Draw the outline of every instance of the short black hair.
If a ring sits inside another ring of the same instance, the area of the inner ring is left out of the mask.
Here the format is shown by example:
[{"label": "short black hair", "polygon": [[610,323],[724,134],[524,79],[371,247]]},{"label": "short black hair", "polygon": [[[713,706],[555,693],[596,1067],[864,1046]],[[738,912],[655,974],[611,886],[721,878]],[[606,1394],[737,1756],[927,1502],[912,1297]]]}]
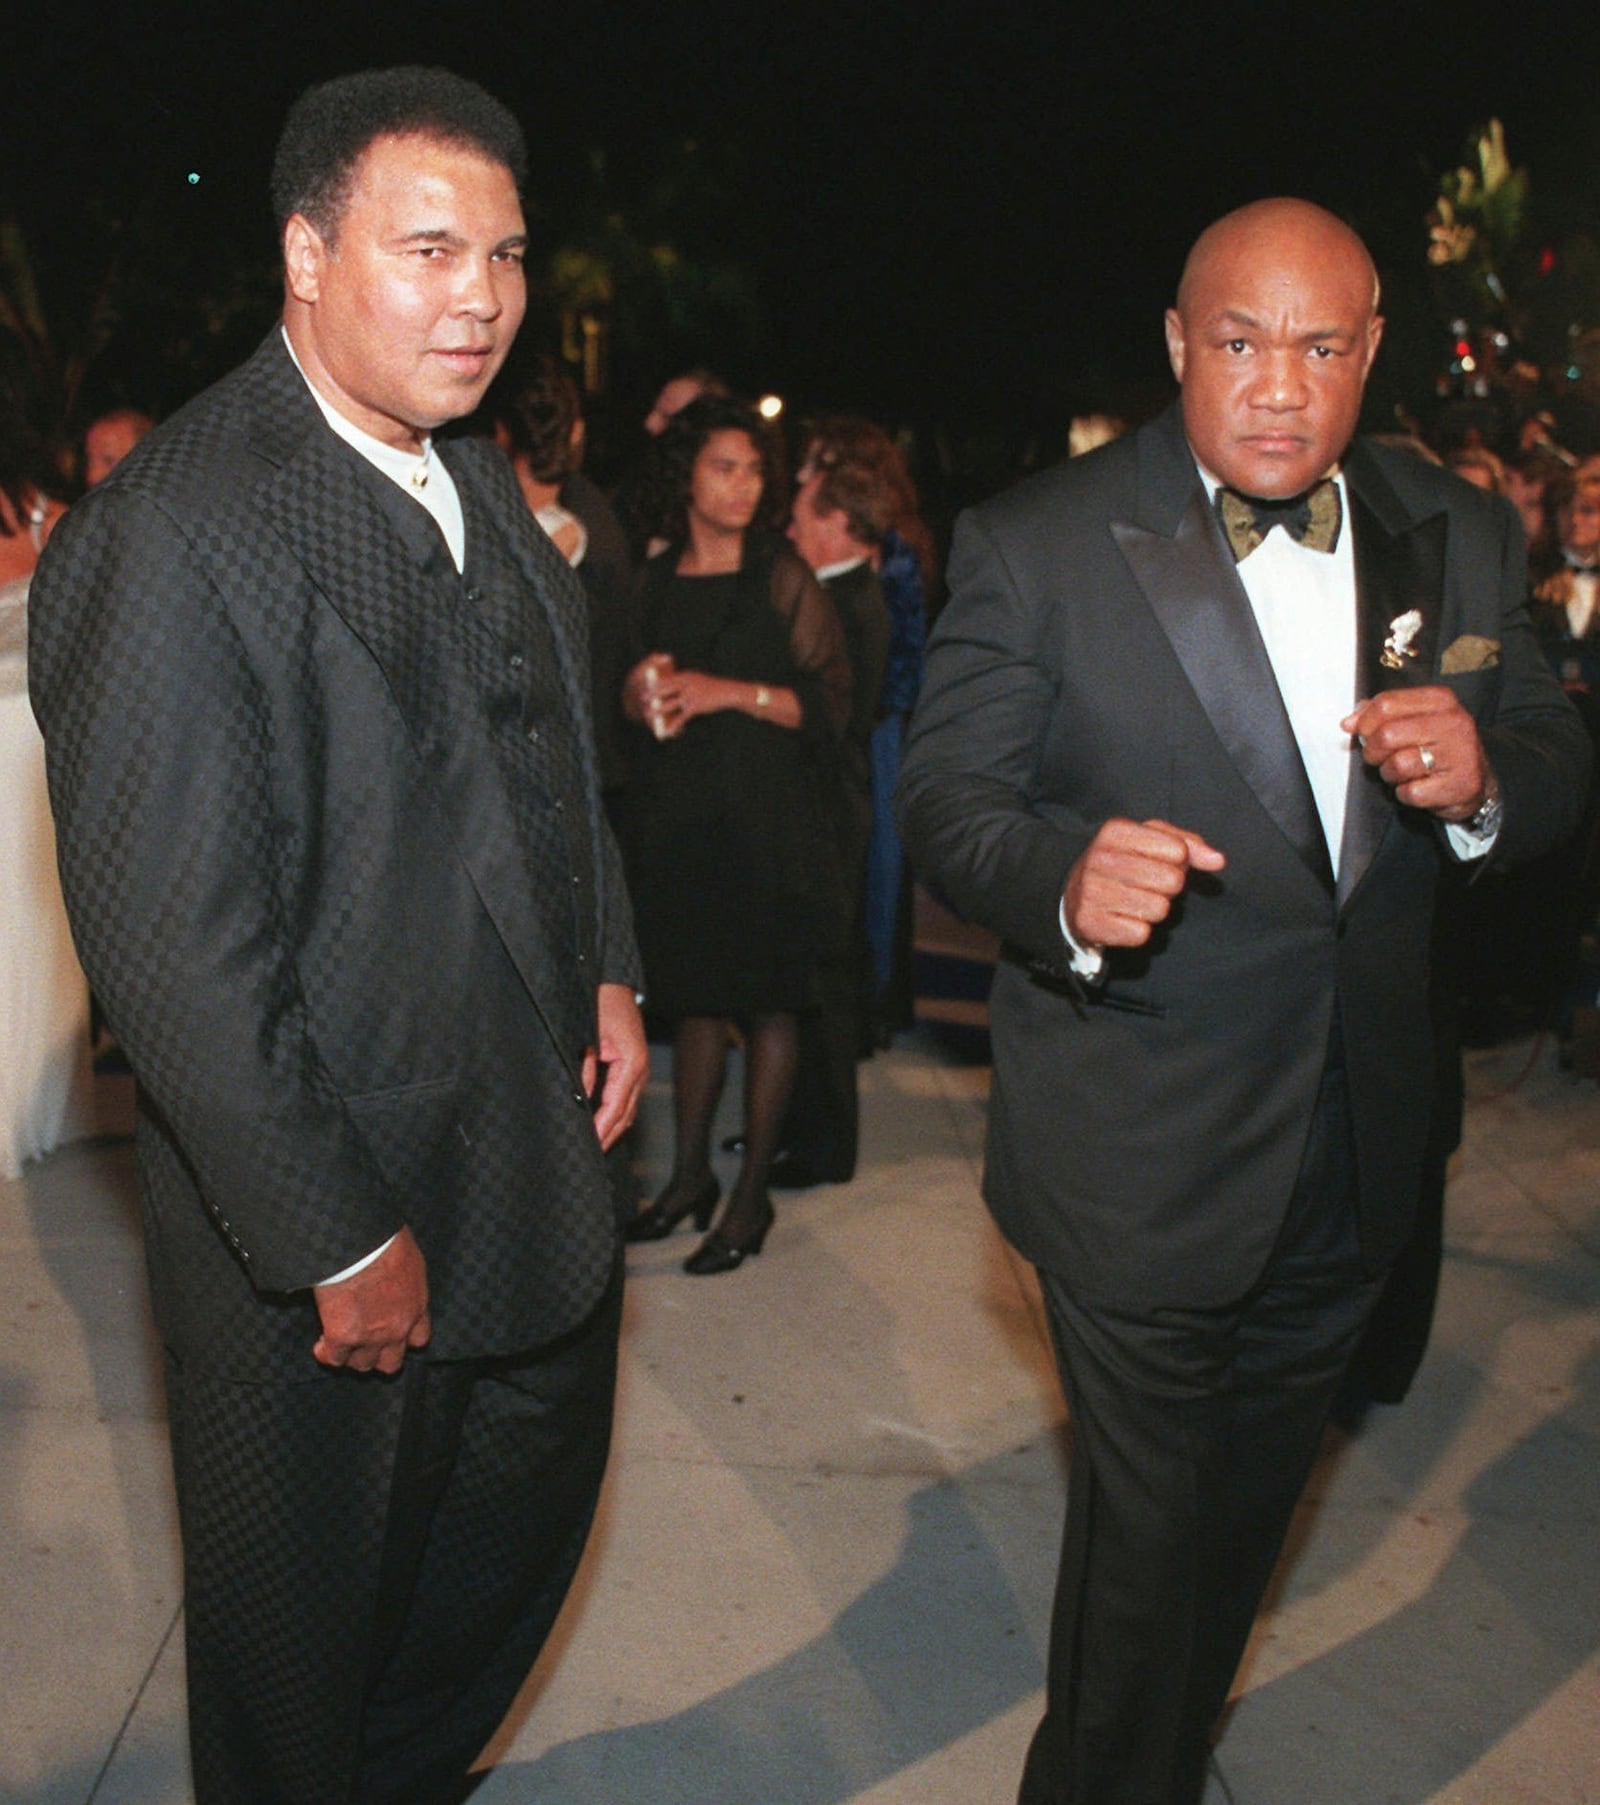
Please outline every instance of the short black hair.
[{"label": "short black hair", "polygon": [[336,238],[355,167],[375,138],[418,134],[467,148],[508,169],[520,192],[526,176],[526,148],[522,130],[510,111],[475,83],[440,67],[403,66],[357,72],[307,88],[291,106],[278,142],[271,175],[271,198],[279,236],[291,215],[300,214],[330,243]]}]

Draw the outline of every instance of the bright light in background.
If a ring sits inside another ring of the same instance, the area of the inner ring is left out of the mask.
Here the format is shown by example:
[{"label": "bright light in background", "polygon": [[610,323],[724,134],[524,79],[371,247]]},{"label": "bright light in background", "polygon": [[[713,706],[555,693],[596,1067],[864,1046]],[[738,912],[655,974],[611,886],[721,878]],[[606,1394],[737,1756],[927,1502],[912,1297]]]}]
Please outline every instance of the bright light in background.
[{"label": "bright light in background", "polygon": [[759,415],[765,420],[770,422],[779,418],[784,410],[784,402],[780,396],[769,393],[761,397],[756,404]]}]

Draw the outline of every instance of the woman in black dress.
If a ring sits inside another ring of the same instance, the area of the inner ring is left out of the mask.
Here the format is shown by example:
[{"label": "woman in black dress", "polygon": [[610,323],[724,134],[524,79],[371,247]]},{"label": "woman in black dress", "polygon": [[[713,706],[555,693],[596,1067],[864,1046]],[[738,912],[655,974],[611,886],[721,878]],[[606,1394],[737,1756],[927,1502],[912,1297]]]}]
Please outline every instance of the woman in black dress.
[{"label": "woman in black dress", "polygon": [[624,833],[650,1008],[674,1022],[675,1161],[668,1184],[629,1229],[629,1240],[660,1239],[689,1215],[704,1230],[719,1196],[710,1161],[710,1126],[723,1083],[730,1025],[742,1027],[746,1047],[745,1148],[742,1168],[722,1217],[685,1266],[698,1275],[731,1270],[760,1250],[773,1218],[766,1177],[793,1083],[798,1013],[811,1002],[819,925],[836,872],[824,813],[836,746],[849,712],[849,667],[835,610],[805,564],[782,540],[754,524],[775,476],[766,431],[753,409],[708,395],[679,413],[660,442],[669,499],[668,546],[648,566],[640,600],[643,655],[626,678],[623,708],[641,728]]}]

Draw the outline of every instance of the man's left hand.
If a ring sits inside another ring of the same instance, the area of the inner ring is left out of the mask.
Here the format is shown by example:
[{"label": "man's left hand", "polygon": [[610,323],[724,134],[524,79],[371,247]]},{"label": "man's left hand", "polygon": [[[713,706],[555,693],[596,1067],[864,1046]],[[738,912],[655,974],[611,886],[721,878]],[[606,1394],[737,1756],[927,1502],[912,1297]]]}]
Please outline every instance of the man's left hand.
[{"label": "man's left hand", "polygon": [[633,1122],[648,1073],[648,1050],[641,1014],[631,987],[609,983],[598,986],[599,1047],[585,1050],[582,1072],[584,1088],[593,1097],[601,1064],[607,1069],[595,1114],[595,1127],[603,1149],[609,1149]]},{"label": "man's left hand", "polygon": [[1490,771],[1473,719],[1452,691],[1442,685],[1387,690],[1361,703],[1340,725],[1357,739],[1363,759],[1394,787],[1398,801],[1450,823],[1468,820],[1478,811],[1488,794]]}]

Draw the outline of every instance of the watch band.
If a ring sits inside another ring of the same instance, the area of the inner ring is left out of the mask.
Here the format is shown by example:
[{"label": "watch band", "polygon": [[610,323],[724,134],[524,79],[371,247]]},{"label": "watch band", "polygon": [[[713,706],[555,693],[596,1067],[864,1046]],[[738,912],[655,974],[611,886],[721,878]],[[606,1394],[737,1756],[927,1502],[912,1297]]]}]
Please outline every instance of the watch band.
[{"label": "watch band", "polygon": [[1488,838],[1498,833],[1502,823],[1504,811],[1498,782],[1491,771],[1488,778],[1484,799],[1477,811],[1463,824],[1467,832],[1477,837]]}]

